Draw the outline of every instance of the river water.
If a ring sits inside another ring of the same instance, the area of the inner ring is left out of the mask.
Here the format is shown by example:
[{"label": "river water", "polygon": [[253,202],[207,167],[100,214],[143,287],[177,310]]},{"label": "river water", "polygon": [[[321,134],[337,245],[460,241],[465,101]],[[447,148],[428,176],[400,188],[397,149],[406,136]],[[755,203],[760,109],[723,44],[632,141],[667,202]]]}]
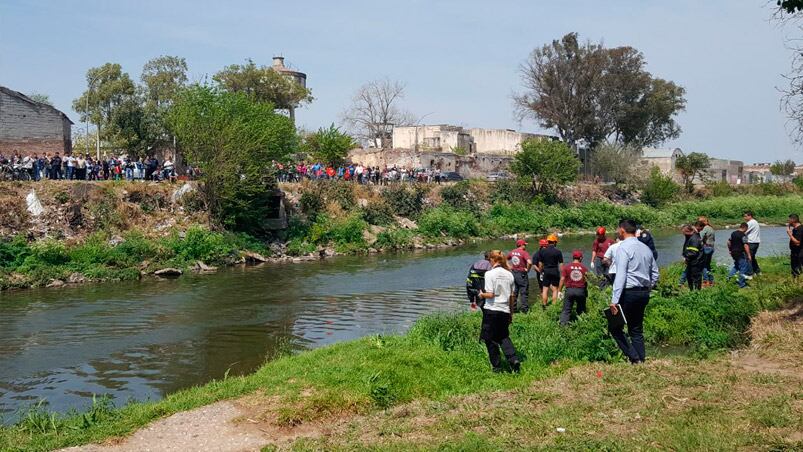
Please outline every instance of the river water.
[{"label": "river water", "polygon": [[[492,241],[446,250],[338,257],[320,262],[227,269],[211,275],[187,275],[175,280],[110,283],[55,289],[38,289],[0,293],[0,415],[9,423],[18,411],[44,398],[50,410],[86,409],[94,394],[109,394],[118,405],[130,400],[153,400],[180,389],[221,377],[229,370],[230,376],[252,372],[278,349],[299,349],[315,347],[377,333],[403,333],[419,317],[432,312],[467,310],[463,285],[467,269],[485,249],[509,249],[513,241]],[[784,229],[764,227],[759,256],[786,253],[787,241]],[[661,265],[678,260],[683,236],[662,233],[655,236]],[[567,254],[582,248],[590,258],[591,236],[564,236],[558,246]],[[718,231],[717,259],[729,263],[724,247],[730,231]]]}]

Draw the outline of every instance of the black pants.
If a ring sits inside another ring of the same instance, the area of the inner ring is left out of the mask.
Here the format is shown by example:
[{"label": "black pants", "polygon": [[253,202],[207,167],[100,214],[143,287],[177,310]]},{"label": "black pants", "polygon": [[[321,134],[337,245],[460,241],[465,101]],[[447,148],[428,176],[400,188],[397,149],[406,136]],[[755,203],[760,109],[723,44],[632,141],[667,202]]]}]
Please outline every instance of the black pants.
[{"label": "black pants", "polygon": [[686,269],[687,273],[687,279],[690,290],[700,290],[701,288],[703,268],[704,268],[704,262],[699,262],[694,264],[688,264]]},{"label": "black pants", "polygon": [[627,322],[628,334],[629,338],[625,335],[623,326],[609,330],[614,339],[622,352],[631,362],[644,362],[646,355],[643,334],[643,324],[644,312],[649,300],[650,290],[646,288],[637,288],[632,289],[625,289],[620,297],[619,307],[623,312]]},{"label": "black pants", "polygon": [[515,348],[509,336],[510,314],[491,310],[483,309],[483,316],[480,339],[485,342],[488,352],[490,363],[494,369],[501,369],[501,363],[500,348],[505,355],[508,363],[512,365],[519,362]]},{"label": "black pants", "polygon": [[513,271],[514,281],[515,285],[514,290],[514,294],[516,298],[516,304],[515,308],[516,312],[521,312],[525,313],[529,311],[528,297],[529,283],[528,273],[523,271]]},{"label": "black pants", "polygon": [[756,258],[757,251],[759,247],[759,243],[747,243],[751,254],[752,274],[759,274],[761,271],[758,262]]},{"label": "black pants", "polygon": [[576,304],[576,312],[578,316],[586,311],[587,289],[583,288],[566,288],[563,304],[563,308],[560,317],[560,325],[568,325],[571,316],[572,306]]},{"label": "black pants", "polygon": [[800,275],[803,270],[803,262],[801,262],[801,258],[803,257],[803,253],[798,250],[791,250],[790,253],[790,258],[791,270],[792,276],[796,278]]}]

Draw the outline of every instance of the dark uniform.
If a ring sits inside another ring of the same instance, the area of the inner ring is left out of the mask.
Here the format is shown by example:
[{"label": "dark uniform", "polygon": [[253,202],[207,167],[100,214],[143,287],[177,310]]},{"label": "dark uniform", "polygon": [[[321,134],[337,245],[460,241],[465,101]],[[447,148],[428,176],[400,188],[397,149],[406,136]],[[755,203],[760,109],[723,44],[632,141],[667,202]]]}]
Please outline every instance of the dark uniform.
[{"label": "dark uniform", "polygon": [[563,263],[563,257],[562,252],[553,244],[550,245],[538,251],[537,261],[543,265],[541,277],[542,287],[549,287],[551,286],[558,287],[560,283],[560,274],[559,265]]},{"label": "dark uniform", "polygon": [[801,258],[803,258],[803,253],[800,252],[803,250],[803,224],[799,224],[798,226],[792,229],[792,236],[800,242],[796,244],[790,240],[789,244],[790,252],[790,260],[792,276],[795,278],[800,275],[803,268],[803,262],[801,262]]},{"label": "dark uniform", "polygon": [[705,257],[702,250],[703,246],[701,236],[696,231],[686,238],[682,254],[687,265],[686,269],[688,282],[690,290],[700,290],[702,282],[702,274],[705,262]]},{"label": "dark uniform", "polygon": [[484,277],[486,272],[492,268],[491,263],[484,259],[474,263],[469,270],[466,282],[467,295],[470,303],[481,308],[483,307],[485,300],[479,297],[480,290],[483,290],[485,282]]}]

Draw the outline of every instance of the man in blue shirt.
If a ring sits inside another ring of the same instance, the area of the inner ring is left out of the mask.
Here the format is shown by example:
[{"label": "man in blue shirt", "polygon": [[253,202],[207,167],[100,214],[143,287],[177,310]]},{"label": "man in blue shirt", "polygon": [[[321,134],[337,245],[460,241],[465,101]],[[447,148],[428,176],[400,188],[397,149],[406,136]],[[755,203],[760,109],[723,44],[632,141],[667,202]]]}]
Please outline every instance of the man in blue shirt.
[{"label": "man in blue shirt", "polygon": [[645,351],[643,335],[643,321],[645,308],[648,303],[651,289],[657,284],[659,276],[658,265],[649,247],[636,238],[637,225],[633,220],[622,220],[619,225],[617,232],[621,241],[615,253],[614,260],[616,268],[616,274],[613,285],[613,292],[610,306],[612,314],[616,315],[621,309],[627,323],[629,340],[624,333],[624,326],[613,328],[609,331],[626,357],[633,363],[645,362]]}]

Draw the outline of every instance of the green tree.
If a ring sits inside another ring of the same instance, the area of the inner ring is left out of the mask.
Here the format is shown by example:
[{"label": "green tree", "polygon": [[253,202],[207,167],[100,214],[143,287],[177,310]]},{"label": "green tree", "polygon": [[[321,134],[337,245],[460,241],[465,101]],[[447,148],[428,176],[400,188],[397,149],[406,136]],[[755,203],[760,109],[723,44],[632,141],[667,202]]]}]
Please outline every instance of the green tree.
[{"label": "green tree", "polygon": [[213,80],[219,84],[226,91],[245,94],[257,101],[271,103],[275,108],[289,111],[292,119],[294,109],[304,102],[311,102],[313,99],[309,90],[268,66],[258,66],[249,58],[244,65],[236,64],[227,66],[213,76]]},{"label": "green tree", "polygon": [[188,67],[185,59],[177,56],[160,56],[147,62],[144,66],[140,79],[143,83],[142,90],[144,105],[144,111],[152,130],[152,139],[169,139],[169,132],[166,125],[166,114],[180,90],[186,85]]},{"label": "green tree", "polygon": [[147,110],[139,96],[131,96],[126,98],[112,110],[110,121],[107,127],[107,140],[116,148],[121,148],[126,150],[127,155],[134,157],[144,157],[159,139],[163,127],[157,123],[161,120]]},{"label": "green tree", "polygon": [[794,174],[796,165],[794,161],[789,159],[785,161],[779,160],[775,162],[770,166],[770,170],[771,174],[778,176],[789,176]]},{"label": "green tree", "polygon": [[310,154],[319,161],[327,163],[332,165],[336,165],[344,161],[347,156],[349,151],[357,146],[351,136],[342,132],[333,124],[328,128],[320,128],[317,132],[307,135],[303,144],[303,150]]},{"label": "green tree", "polygon": [[675,198],[680,190],[680,186],[669,176],[662,173],[658,167],[653,166],[642,191],[642,200],[646,203],[654,207],[660,207]]},{"label": "green tree", "polygon": [[534,50],[520,69],[525,92],[513,97],[519,117],[536,119],[544,127],[556,130],[564,141],[576,150],[578,142],[582,141],[593,149],[599,143],[609,138],[622,144],[653,145],[678,136],[681,130],[673,118],[685,108],[684,89],[676,84],[652,76],[646,69],[646,63],[642,54],[632,47],[620,47],[609,49],[600,44],[588,42],[580,44],[577,33],[569,33],[562,38]]},{"label": "green tree", "polygon": [[28,97],[34,101],[52,106],[52,102],[50,100],[49,95],[46,94],[33,92],[33,93],[28,94]]},{"label": "green tree", "polygon": [[181,151],[190,162],[201,167],[203,171],[203,190],[214,219],[220,225],[227,228],[255,233],[264,233],[264,221],[271,210],[271,191],[276,187],[272,160],[284,160],[297,150],[298,141],[294,125],[289,118],[275,112],[272,104],[258,101],[242,93],[227,92],[210,86],[192,85],[179,93],[168,114],[168,122],[177,139]]},{"label": "green tree", "polygon": [[639,163],[641,156],[641,151],[639,147],[614,143],[603,143],[596,148],[592,155],[592,169],[593,175],[599,177],[605,181],[614,182],[617,184],[636,183],[640,179],[644,179],[640,175],[643,171],[643,166]]},{"label": "green tree", "polygon": [[521,152],[516,154],[511,165],[511,170],[518,176],[532,181],[532,187],[535,193],[544,194],[554,194],[558,186],[572,182],[577,179],[580,162],[576,157],[574,151],[568,147],[566,143],[558,141],[535,139],[530,139],[523,142]]},{"label": "green tree", "polygon": [[695,178],[701,182],[705,182],[706,176],[706,172],[710,167],[710,157],[703,153],[694,152],[689,154],[678,157],[676,161],[676,168],[680,175],[687,192],[693,192]]},{"label": "green tree", "polygon": [[781,11],[785,12],[789,14],[793,14],[800,11],[803,11],[803,0],[777,0],[776,3],[781,10]]},{"label": "green tree", "polygon": [[102,66],[94,68],[90,68],[87,72],[86,77],[88,88],[81,96],[73,101],[73,109],[80,114],[81,122],[87,119],[97,126],[101,140],[110,140],[114,138],[105,130],[110,126],[115,109],[128,100],[135,94],[135,85],[127,73],[123,72],[121,66],[115,63],[107,63]]}]

